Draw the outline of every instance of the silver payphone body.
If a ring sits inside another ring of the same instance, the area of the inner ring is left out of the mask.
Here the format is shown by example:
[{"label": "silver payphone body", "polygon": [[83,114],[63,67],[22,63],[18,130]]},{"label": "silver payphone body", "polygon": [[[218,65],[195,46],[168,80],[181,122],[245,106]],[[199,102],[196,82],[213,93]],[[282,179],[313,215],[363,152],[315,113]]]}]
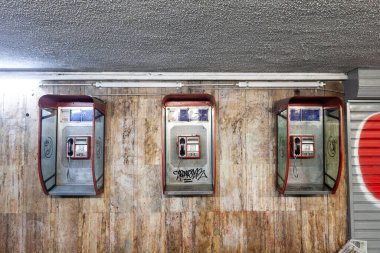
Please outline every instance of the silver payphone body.
[{"label": "silver payphone body", "polygon": [[57,155],[58,164],[56,165],[59,167],[57,175],[57,184],[62,185],[92,185],[91,147],[92,127],[92,107],[58,107],[58,117],[59,121],[58,126],[58,136],[57,143],[58,147],[62,147]]},{"label": "silver payphone body", "polygon": [[306,106],[292,106],[290,109],[289,132],[290,138],[290,172],[288,175],[288,182],[289,186],[294,185],[303,185],[306,183],[308,187],[314,187],[314,185],[323,185],[323,170],[317,168],[323,168],[323,126],[322,107]]},{"label": "silver payphone body", "polygon": [[213,194],[214,190],[215,162],[214,137],[214,102],[213,97],[207,94],[176,94],[166,96],[163,101],[163,190],[166,195],[206,195]]}]

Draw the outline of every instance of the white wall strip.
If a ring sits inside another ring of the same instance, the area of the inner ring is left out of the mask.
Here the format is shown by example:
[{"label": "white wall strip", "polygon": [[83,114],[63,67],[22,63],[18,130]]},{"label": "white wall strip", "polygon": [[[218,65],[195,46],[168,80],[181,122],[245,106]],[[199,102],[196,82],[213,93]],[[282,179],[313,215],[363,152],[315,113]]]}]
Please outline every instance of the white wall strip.
[{"label": "white wall strip", "polygon": [[0,79],[8,78],[27,79],[35,79],[49,81],[62,81],[66,80],[85,81],[158,81],[317,81],[346,80],[348,76],[344,73],[240,73],[218,72],[34,72],[4,71],[0,71]]}]

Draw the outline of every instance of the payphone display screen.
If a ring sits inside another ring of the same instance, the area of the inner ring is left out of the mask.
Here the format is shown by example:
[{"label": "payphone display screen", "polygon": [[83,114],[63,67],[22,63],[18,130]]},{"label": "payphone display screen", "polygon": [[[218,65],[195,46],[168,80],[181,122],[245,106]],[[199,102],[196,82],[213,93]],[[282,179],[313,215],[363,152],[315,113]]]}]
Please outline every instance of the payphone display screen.
[{"label": "payphone display screen", "polygon": [[75,147],[75,153],[74,153],[76,157],[88,157],[89,155],[88,144],[86,138],[81,139],[83,140],[78,140],[78,137],[77,139],[77,143]]}]

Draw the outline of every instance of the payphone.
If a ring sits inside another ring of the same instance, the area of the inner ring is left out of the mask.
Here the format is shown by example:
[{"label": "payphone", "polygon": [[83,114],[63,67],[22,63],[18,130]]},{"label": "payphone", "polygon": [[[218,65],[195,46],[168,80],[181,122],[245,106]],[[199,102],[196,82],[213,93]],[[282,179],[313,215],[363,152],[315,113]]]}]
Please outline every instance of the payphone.
[{"label": "payphone", "polygon": [[291,152],[292,159],[293,158],[297,158],[301,159],[306,158],[311,158],[315,157],[315,151],[314,136],[312,135],[307,136],[303,135],[297,135],[299,136],[292,135],[294,136],[290,136]]},{"label": "payphone", "polygon": [[59,95],[46,95],[41,97],[39,101],[40,113],[39,138],[39,174],[42,187],[45,193],[50,195],[65,196],[78,196],[95,195],[103,189],[104,171],[104,135],[105,103],[99,99],[87,96]]},{"label": "payphone", "polygon": [[178,157],[182,159],[200,159],[200,137],[199,135],[195,135],[193,136],[178,136],[177,147],[178,145]]},{"label": "payphone", "polygon": [[277,187],[279,192],[289,195],[306,195],[334,193],[338,186],[342,168],[343,160],[342,111],[342,103],[340,99],[336,97],[304,97],[299,96],[279,101],[275,105],[275,111],[277,118]]},{"label": "payphone", "polygon": [[162,142],[163,146],[162,161],[163,192],[168,195],[208,195],[213,194],[215,182],[215,126],[215,101],[212,95],[206,94],[172,94],[164,97],[162,104],[162,121],[163,131]]},{"label": "payphone", "polygon": [[67,137],[66,146],[66,158],[77,159],[89,159],[90,157],[90,153],[91,136],[69,136]]}]

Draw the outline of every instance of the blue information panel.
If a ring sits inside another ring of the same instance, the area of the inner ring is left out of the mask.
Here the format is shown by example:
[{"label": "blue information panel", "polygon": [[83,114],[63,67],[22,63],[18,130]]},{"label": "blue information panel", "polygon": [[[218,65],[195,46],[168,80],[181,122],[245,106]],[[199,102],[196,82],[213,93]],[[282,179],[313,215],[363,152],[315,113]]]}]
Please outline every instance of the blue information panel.
[{"label": "blue information panel", "polygon": [[319,121],[320,119],[320,110],[318,109],[303,109],[302,112],[302,121]]},{"label": "blue information panel", "polygon": [[70,121],[81,121],[81,110],[70,110]]},{"label": "blue information panel", "polygon": [[79,121],[77,122],[84,121],[92,121],[93,117],[93,111],[92,109],[86,110],[79,110],[81,109],[76,110],[72,109],[74,110],[70,110],[70,121]]},{"label": "blue information panel", "polygon": [[82,110],[82,121],[92,121],[93,119],[93,110]]},{"label": "blue information panel", "polygon": [[293,121],[301,121],[301,109],[291,109],[290,114],[290,120]]},{"label": "blue information panel", "polygon": [[189,114],[188,109],[180,109],[180,112],[178,118],[179,121],[189,121]]},{"label": "blue information panel", "polygon": [[290,112],[290,120],[293,121],[320,121],[320,110],[318,109],[302,109],[296,108],[298,109],[291,109]]},{"label": "blue information panel", "polygon": [[208,109],[199,109],[198,114],[199,112],[199,121],[208,121]]}]

